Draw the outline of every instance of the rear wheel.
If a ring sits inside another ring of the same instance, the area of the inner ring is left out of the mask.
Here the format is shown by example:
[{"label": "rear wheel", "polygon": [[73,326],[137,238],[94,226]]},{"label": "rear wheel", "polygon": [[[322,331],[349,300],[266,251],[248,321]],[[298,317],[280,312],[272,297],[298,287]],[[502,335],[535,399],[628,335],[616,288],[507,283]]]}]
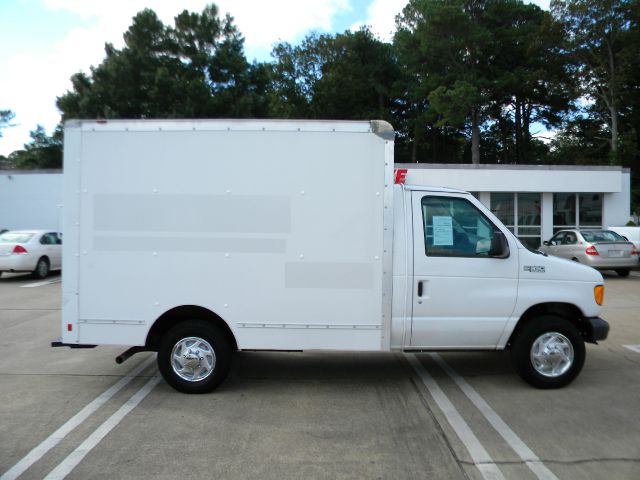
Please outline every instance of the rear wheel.
[{"label": "rear wheel", "polygon": [[584,341],[577,329],[568,320],[556,316],[548,315],[533,319],[520,330],[512,342],[512,357],[519,375],[527,382],[536,387],[546,389],[563,387],[573,381],[582,369],[585,358],[585,348]]},{"label": "rear wheel", "polygon": [[36,278],[42,279],[48,277],[50,267],[48,259],[45,257],[41,257],[36,265],[35,270],[31,274]]},{"label": "rear wheel", "polygon": [[616,269],[615,271],[617,274],[619,276],[625,278],[623,277],[628,277],[630,274],[630,270],[628,269]]},{"label": "rear wheel", "polygon": [[201,320],[190,320],[181,323],[172,328],[163,335],[160,342],[157,359],[160,372],[169,385],[177,390],[186,393],[207,393],[213,390],[226,378],[231,364],[232,350],[226,334],[217,326]]}]

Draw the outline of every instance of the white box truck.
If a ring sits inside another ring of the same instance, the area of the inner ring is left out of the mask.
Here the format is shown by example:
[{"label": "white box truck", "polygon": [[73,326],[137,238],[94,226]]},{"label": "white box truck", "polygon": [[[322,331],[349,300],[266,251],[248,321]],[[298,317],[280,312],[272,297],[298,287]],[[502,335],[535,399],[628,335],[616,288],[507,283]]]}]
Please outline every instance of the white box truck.
[{"label": "white box truck", "polygon": [[116,360],[120,362],[138,351],[157,351],[159,368],[166,381],[180,391],[194,393],[212,391],[226,376],[235,350],[340,350],[363,351],[494,350],[511,348],[517,370],[527,382],[542,388],[561,387],[574,379],[584,365],[585,343],[605,339],[610,327],[599,317],[604,289],[602,276],[594,269],[529,250],[484,206],[467,192],[445,188],[394,184],[394,130],[387,122],[236,120],[113,120],[105,121],[68,121],[65,126],[64,161],[64,228],[62,336],[55,346],[85,347],[105,344],[132,346]]}]

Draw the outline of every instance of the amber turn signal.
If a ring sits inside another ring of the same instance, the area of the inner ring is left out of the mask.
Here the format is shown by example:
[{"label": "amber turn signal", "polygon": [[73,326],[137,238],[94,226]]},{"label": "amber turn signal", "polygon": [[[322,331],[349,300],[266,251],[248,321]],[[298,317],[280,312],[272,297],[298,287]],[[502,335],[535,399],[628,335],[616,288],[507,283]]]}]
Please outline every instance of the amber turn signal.
[{"label": "amber turn signal", "polygon": [[604,285],[598,285],[594,287],[594,294],[595,300],[598,305],[602,305],[604,296]]}]

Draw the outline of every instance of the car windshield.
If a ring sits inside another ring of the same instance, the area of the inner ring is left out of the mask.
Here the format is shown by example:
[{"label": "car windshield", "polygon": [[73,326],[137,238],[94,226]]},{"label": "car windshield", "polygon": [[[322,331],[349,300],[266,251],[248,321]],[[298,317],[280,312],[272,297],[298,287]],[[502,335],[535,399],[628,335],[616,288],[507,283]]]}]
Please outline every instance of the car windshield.
[{"label": "car windshield", "polygon": [[625,241],[623,237],[616,233],[612,231],[582,231],[581,233],[585,240],[590,243],[607,242],[614,242]]},{"label": "car windshield", "polygon": [[0,243],[28,243],[32,239],[34,235],[33,233],[13,232],[6,232],[0,236]]}]

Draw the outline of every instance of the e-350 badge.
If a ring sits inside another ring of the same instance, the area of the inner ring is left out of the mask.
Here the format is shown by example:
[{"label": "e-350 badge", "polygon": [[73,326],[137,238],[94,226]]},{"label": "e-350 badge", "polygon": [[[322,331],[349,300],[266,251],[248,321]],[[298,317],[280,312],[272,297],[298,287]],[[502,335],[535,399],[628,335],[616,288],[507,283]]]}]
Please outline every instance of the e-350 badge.
[{"label": "e-350 badge", "polygon": [[524,271],[532,273],[545,273],[545,266],[524,266]]}]

